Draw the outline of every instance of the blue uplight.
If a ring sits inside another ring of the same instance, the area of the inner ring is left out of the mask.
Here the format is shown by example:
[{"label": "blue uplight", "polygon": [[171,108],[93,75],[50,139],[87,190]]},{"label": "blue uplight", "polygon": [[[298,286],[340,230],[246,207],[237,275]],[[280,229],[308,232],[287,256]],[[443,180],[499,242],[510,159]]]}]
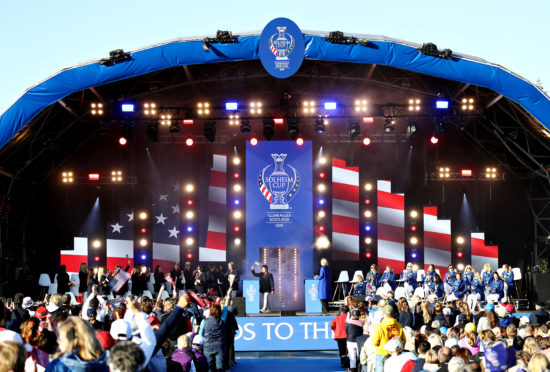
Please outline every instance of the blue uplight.
[{"label": "blue uplight", "polygon": [[417,259],[417,253],[416,252],[412,252],[411,254],[411,258],[415,259],[416,257]]},{"label": "blue uplight", "polygon": [[135,108],[134,104],[128,103],[123,103],[125,104],[121,104],[121,111],[124,112],[134,112],[134,108]]},{"label": "blue uplight", "polygon": [[234,111],[238,110],[238,102],[226,102],[225,105],[225,109],[228,111]]},{"label": "blue uplight", "polygon": [[237,199],[235,200],[234,201],[235,206],[236,205],[240,205],[240,201],[241,200]]},{"label": "blue uplight", "polygon": [[193,227],[191,226],[187,226],[187,232],[192,232],[193,231]]},{"label": "blue uplight", "polygon": [[325,204],[325,200],[323,199],[319,199],[319,201],[318,201],[320,205],[324,205]]},{"label": "blue uplight", "polygon": [[370,232],[372,228],[370,225],[365,225],[365,231]]},{"label": "blue uplight", "polygon": [[449,101],[447,100],[437,100],[436,103],[436,108],[439,109],[448,109],[449,107]]},{"label": "blue uplight", "polygon": [[141,255],[141,260],[146,260],[147,256],[144,254]]},{"label": "blue uplight", "polygon": [[324,105],[324,109],[327,110],[336,110],[337,108],[337,103],[335,102],[325,102]]}]

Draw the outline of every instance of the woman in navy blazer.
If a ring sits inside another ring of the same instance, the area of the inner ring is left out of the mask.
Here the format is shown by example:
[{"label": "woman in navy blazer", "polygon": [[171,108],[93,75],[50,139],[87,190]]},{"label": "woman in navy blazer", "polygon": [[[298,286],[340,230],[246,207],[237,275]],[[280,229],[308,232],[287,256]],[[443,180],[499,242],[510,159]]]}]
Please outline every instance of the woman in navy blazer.
[{"label": "woman in navy blazer", "polygon": [[318,296],[321,302],[323,314],[328,314],[329,310],[328,303],[331,297],[331,272],[327,258],[322,258],[321,263],[320,274],[314,277],[315,279],[319,280],[318,287]]}]

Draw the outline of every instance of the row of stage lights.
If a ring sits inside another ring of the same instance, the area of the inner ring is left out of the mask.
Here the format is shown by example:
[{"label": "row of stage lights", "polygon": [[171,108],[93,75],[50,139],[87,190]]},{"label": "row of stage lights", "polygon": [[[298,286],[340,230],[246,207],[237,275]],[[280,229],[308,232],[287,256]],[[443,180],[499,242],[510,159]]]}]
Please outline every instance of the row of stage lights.
[{"label": "row of stage lights", "polygon": [[[87,174],[87,179],[88,181],[97,183],[100,182],[123,183],[124,181],[123,174],[121,170],[113,170],[110,174],[106,176],[102,176],[101,173],[95,172]],[[61,174],[61,182],[64,184],[72,184],[76,181],[80,180],[80,177],[77,179],[73,171],[63,171]]]},{"label": "row of stage lights", "polygon": [[[226,117],[230,126],[239,126],[241,133],[251,133],[250,117],[257,117],[264,114],[264,107],[261,101],[249,102],[248,106],[242,106],[236,101],[230,101],[219,107],[212,107],[209,102],[199,102],[194,110],[189,109],[183,111],[192,112],[195,119],[191,117],[182,119],[174,118],[170,109],[164,109],[160,112],[156,103],[150,102],[144,103],[142,113],[147,119],[147,134],[153,141],[158,141],[159,124],[163,127],[168,127],[169,132],[173,134],[180,133],[180,125],[193,125],[197,119],[204,120],[204,134],[208,141],[214,142],[216,133],[216,119],[207,120],[213,112],[218,112],[225,109]],[[327,101],[320,104],[312,100],[302,101],[301,115],[308,117],[315,117],[314,131],[321,134],[325,132],[326,127],[329,123],[329,115],[342,116],[342,111],[350,111],[346,105],[341,105],[335,101]],[[367,99],[358,99],[354,101],[350,116],[358,117],[349,121],[348,132],[351,140],[355,139],[361,132],[361,124],[374,124],[374,117],[368,115],[369,107]],[[269,141],[273,135],[275,126],[286,124],[289,136],[293,141],[300,134],[298,118],[273,117],[262,119],[262,128],[264,136]],[[426,109],[419,98],[410,98],[407,104],[399,105],[391,104],[389,111],[384,113],[384,131],[389,134],[395,129],[396,121],[395,108],[399,106],[408,107],[408,116],[420,115]],[[458,108],[464,113],[472,113],[476,110],[474,98],[463,98]],[[440,99],[435,102],[435,110],[437,115],[444,114],[450,108],[449,100]],[[445,124],[442,122],[437,124],[433,135],[430,139],[432,144],[437,144],[441,135],[446,131]],[[407,138],[412,137],[418,132],[417,120],[409,118],[409,122],[407,126]],[[92,103],[90,112],[93,117],[102,117],[104,112],[102,103]],[[133,103],[121,103],[121,109],[122,113],[129,115],[138,113]],[[126,145],[129,137],[124,135],[119,140],[120,145]],[[186,146],[193,146],[194,142],[193,138],[189,137],[185,140]],[[367,147],[371,142],[370,137],[365,136],[362,141]],[[339,113],[339,106],[343,107]],[[130,130],[127,125],[126,131]]]},{"label": "row of stage lights", "polygon": [[486,167],[484,171],[479,171],[475,172],[471,169],[462,169],[458,172],[454,171],[449,167],[443,166],[437,168],[437,172],[433,172],[433,178],[441,180],[457,180],[480,179],[493,180],[500,179],[504,175],[497,173],[497,168],[493,167]]}]

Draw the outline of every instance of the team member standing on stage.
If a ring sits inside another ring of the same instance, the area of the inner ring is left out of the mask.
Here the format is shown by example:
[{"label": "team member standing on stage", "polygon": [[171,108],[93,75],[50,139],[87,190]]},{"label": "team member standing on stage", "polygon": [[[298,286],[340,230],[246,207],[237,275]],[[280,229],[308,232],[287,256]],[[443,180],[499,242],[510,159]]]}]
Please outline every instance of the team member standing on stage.
[{"label": "team member standing on stage", "polygon": [[452,264],[448,265],[448,270],[444,278],[444,287],[446,296],[449,296],[454,290],[454,284],[456,276],[457,271],[454,268]]},{"label": "team member standing on stage", "polygon": [[492,273],[491,269],[490,264],[486,263],[481,273],[482,283],[483,281],[485,297],[487,298],[490,293],[491,287],[491,283],[493,279]]},{"label": "team member standing on stage", "polygon": [[329,310],[328,302],[331,297],[331,272],[327,258],[322,258],[321,263],[320,274],[313,277],[319,281],[318,286],[318,296],[320,300],[322,307],[322,311],[323,315],[328,314]]},{"label": "team member standing on stage", "polygon": [[425,274],[423,285],[425,294],[425,298],[427,298],[431,293],[435,293],[435,277],[436,273],[435,268],[433,264],[428,265],[428,269]]},{"label": "team member standing on stage", "polygon": [[[234,262],[228,262],[228,270],[223,274],[224,282],[224,288],[227,288],[227,293],[222,294],[225,296],[229,293],[231,298],[236,297],[239,289],[239,285],[240,277],[239,272],[236,270]],[[230,279],[233,278],[233,281]]]},{"label": "team member standing on stage", "polygon": [[497,271],[493,272],[493,281],[491,282],[490,289],[490,293],[487,297],[487,300],[493,302],[498,302],[502,299],[504,298],[504,284]]},{"label": "team member standing on stage", "polygon": [[251,270],[252,274],[256,277],[260,277],[260,291],[263,295],[263,302],[264,300],[263,306],[260,312],[267,313],[271,312],[269,305],[269,295],[274,293],[274,285],[273,274],[269,273],[267,265],[261,265],[261,273],[256,273],[254,269],[254,265],[252,265]]},{"label": "team member standing on stage", "polygon": [[407,293],[412,294],[415,289],[416,289],[418,285],[417,280],[417,273],[413,270],[413,266],[411,262],[406,263],[406,269],[402,271],[400,278],[400,279],[404,281],[404,287],[407,292]]},{"label": "team member standing on stage", "polygon": [[514,295],[515,291],[514,279],[514,275],[509,265],[504,263],[503,267],[502,280],[503,278],[505,284],[506,290],[506,295],[509,297]]},{"label": "team member standing on stage", "polygon": [[368,284],[371,288],[371,291],[374,291],[379,285],[380,277],[380,273],[378,272],[378,268],[377,264],[372,264],[370,268],[370,270],[367,274],[367,280]]}]

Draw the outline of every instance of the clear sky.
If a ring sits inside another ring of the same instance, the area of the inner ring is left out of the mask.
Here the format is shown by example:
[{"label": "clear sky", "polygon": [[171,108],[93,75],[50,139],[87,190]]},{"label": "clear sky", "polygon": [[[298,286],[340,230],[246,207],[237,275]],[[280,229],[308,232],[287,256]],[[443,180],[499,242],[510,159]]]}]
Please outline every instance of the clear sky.
[{"label": "clear sky", "polygon": [[550,53],[549,42],[550,0],[476,0],[358,1],[295,0],[259,1],[186,1],[99,0],[91,1],[63,0],[1,0],[0,8],[0,114],[27,89],[62,69],[92,59],[103,58],[111,50],[120,48],[130,50],[168,40],[198,35],[213,34],[219,29],[231,31],[235,34],[245,31],[260,31],[273,18],[286,17],[295,21],[302,30],[332,31],[338,30],[350,33],[377,34],[418,43],[435,42],[439,47],[479,57],[501,65],[533,82],[540,79],[547,92],[550,87]]}]

